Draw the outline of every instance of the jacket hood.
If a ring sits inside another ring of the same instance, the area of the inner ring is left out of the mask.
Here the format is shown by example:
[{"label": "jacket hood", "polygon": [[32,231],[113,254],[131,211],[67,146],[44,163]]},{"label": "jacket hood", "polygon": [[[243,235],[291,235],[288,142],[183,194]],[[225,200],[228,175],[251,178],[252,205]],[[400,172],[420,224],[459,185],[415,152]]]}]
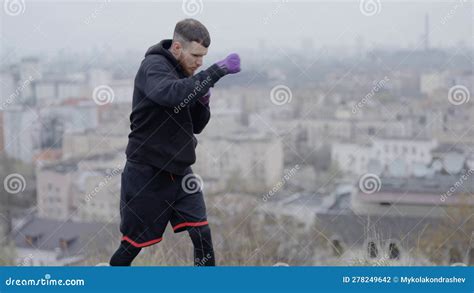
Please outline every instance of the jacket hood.
[{"label": "jacket hood", "polygon": [[146,51],[145,56],[146,57],[149,55],[161,55],[167,58],[172,64],[176,66],[180,64],[178,62],[176,59],[168,49],[170,48],[172,41],[171,39],[165,39],[156,44],[152,46]]}]

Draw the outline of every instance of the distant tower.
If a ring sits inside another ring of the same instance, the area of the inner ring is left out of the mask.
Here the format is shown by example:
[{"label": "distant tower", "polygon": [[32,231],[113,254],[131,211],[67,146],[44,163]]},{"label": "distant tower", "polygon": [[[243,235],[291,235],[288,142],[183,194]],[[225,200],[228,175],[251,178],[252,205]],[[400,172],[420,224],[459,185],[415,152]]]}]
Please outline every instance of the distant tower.
[{"label": "distant tower", "polygon": [[21,60],[19,67],[19,82],[18,86],[23,88],[20,94],[22,103],[25,103],[29,105],[36,105],[36,86],[37,82],[42,76],[42,71],[39,59],[35,57],[26,57]]},{"label": "distant tower", "polygon": [[430,46],[429,37],[429,15],[427,14],[425,14],[425,25],[424,42],[424,47],[425,51],[429,50],[429,44]]}]

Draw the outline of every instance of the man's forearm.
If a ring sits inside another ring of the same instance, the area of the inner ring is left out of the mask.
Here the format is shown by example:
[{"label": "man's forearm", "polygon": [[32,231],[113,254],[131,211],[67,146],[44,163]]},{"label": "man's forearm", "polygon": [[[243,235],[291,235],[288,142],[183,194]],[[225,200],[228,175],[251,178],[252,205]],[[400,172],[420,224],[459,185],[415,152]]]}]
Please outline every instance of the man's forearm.
[{"label": "man's forearm", "polygon": [[203,104],[199,101],[192,105],[190,110],[193,123],[193,131],[196,135],[197,134],[201,133],[209,121],[211,117],[209,104]]}]

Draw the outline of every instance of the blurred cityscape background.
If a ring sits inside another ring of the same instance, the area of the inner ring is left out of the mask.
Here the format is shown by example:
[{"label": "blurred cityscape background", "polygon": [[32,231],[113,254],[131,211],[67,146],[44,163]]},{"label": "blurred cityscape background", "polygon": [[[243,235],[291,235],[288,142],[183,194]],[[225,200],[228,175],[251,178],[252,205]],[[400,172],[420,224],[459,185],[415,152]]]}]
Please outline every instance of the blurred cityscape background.
[{"label": "blurred cityscape background", "polygon": [[[234,51],[241,55],[243,71],[238,75],[224,78],[212,89],[210,123],[198,138],[197,161],[193,168],[202,180],[218,265],[273,265],[280,262],[291,265],[474,265],[474,166],[474,94],[473,6],[471,1],[380,1],[314,2],[276,1],[219,3],[215,1],[134,2],[130,1],[1,1],[0,102],[0,265],[92,265],[107,261],[120,242],[119,224],[120,176],[124,165],[135,73],[148,47],[171,36],[176,22],[190,16],[206,24],[213,40],[203,68]],[[175,235],[169,228],[162,243],[143,250],[136,260],[136,265],[191,265],[193,246],[185,233]]]}]

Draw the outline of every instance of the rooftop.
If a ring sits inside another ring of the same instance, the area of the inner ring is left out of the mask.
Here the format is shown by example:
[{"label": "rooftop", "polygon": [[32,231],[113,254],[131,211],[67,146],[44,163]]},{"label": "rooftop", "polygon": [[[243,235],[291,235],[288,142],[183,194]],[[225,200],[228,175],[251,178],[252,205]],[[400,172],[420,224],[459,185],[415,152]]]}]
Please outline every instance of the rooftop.
[{"label": "rooftop", "polygon": [[[58,251],[62,242],[68,242],[67,249],[61,249],[61,257],[85,255],[87,246],[96,241],[106,244],[110,242],[112,235],[103,231],[113,229],[108,224],[98,223],[83,223],[40,218],[32,218],[18,230],[13,232],[14,242],[16,247],[52,251]],[[35,239],[33,243],[28,242],[27,238]]]}]

